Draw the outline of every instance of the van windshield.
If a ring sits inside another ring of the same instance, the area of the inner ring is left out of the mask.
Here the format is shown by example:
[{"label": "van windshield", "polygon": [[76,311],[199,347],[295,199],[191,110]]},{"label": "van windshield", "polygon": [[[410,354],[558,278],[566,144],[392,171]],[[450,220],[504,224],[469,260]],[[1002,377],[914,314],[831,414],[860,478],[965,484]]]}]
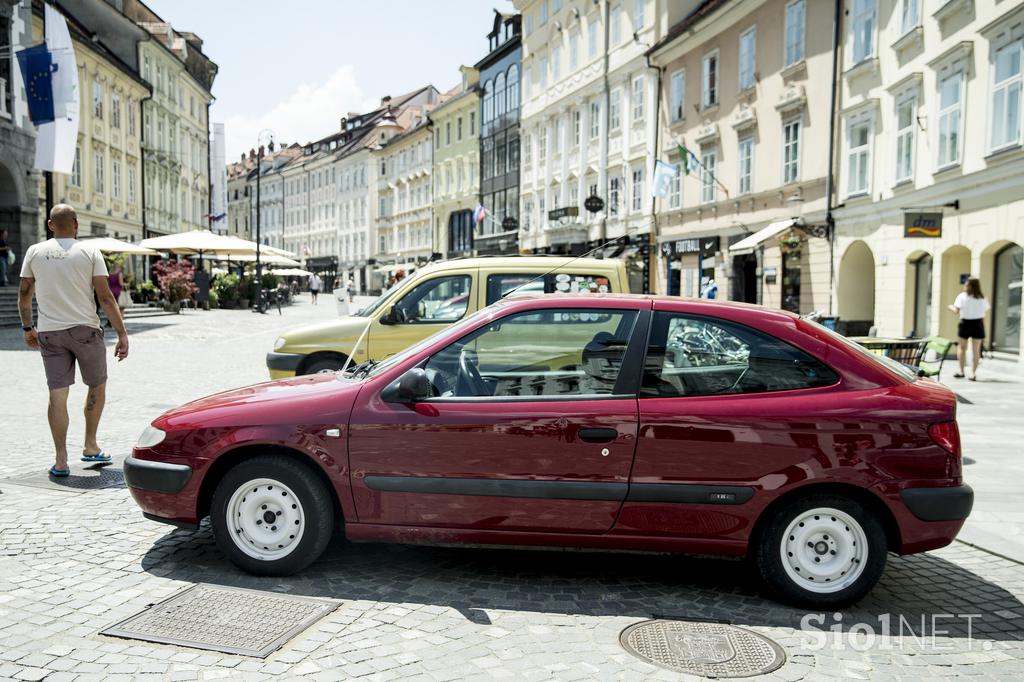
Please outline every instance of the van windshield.
[{"label": "van windshield", "polygon": [[353,316],[364,317],[368,317],[390,300],[394,298],[394,294],[405,280],[402,280],[394,284],[366,307],[352,313]]}]

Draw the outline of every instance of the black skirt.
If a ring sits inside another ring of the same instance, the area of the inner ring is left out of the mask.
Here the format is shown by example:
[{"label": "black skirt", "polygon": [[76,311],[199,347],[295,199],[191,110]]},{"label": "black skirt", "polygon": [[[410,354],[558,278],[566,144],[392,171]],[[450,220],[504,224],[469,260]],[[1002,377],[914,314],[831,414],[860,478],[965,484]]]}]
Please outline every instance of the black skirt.
[{"label": "black skirt", "polygon": [[984,323],[982,318],[976,319],[961,319],[958,325],[958,337],[966,339],[985,339]]}]

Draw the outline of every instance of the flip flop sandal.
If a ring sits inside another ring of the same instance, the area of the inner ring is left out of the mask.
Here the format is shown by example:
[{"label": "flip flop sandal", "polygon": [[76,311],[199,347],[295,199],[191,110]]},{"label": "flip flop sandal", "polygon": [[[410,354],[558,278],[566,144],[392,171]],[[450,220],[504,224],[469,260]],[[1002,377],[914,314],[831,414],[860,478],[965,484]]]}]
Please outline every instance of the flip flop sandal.
[{"label": "flip flop sandal", "polygon": [[110,456],[105,453],[104,451],[94,454],[90,455],[82,453],[81,461],[86,462],[94,462],[109,463],[111,460]]},{"label": "flip flop sandal", "polygon": [[54,467],[51,467],[48,472],[51,477],[59,478],[68,477],[70,474],[70,469],[61,470]]},{"label": "flip flop sandal", "polygon": [[956,373],[952,376],[955,378],[964,378],[965,375],[961,373]]}]

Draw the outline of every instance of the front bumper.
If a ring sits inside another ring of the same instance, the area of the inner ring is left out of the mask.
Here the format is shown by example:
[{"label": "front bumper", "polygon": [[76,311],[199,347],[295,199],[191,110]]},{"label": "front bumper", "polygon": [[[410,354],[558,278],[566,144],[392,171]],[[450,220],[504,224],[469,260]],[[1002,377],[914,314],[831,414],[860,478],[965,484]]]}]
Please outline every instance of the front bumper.
[{"label": "front bumper", "polygon": [[965,484],[960,486],[927,488],[905,488],[900,493],[900,497],[903,503],[915,517],[923,521],[963,521],[968,517],[972,509],[974,496],[973,489]]},{"label": "front bumper", "polygon": [[272,352],[268,352],[266,358],[266,363],[272,379],[276,379],[294,376],[296,375],[299,367],[306,356],[302,354]]},{"label": "front bumper", "polygon": [[146,491],[171,494],[178,493],[185,487],[192,475],[192,467],[181,464],[173,464],[139,459],[129,456],[125,461],[123,467],[124,477],[126,484],[129,488]]}]

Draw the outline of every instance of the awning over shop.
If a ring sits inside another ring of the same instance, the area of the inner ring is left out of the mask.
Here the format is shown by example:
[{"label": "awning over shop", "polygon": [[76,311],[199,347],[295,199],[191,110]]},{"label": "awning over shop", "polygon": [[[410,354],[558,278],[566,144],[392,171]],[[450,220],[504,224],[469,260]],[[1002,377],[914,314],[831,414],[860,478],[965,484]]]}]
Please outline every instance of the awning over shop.
[{"label": "awning over shop", "polygon": [[768,224],[767,226],[732,245],[728,249],[730,255],[740,255],[752,253],[754,249],[769,239],[775,237],[793,226],[796,222],[796,218],[789,218]]}]

